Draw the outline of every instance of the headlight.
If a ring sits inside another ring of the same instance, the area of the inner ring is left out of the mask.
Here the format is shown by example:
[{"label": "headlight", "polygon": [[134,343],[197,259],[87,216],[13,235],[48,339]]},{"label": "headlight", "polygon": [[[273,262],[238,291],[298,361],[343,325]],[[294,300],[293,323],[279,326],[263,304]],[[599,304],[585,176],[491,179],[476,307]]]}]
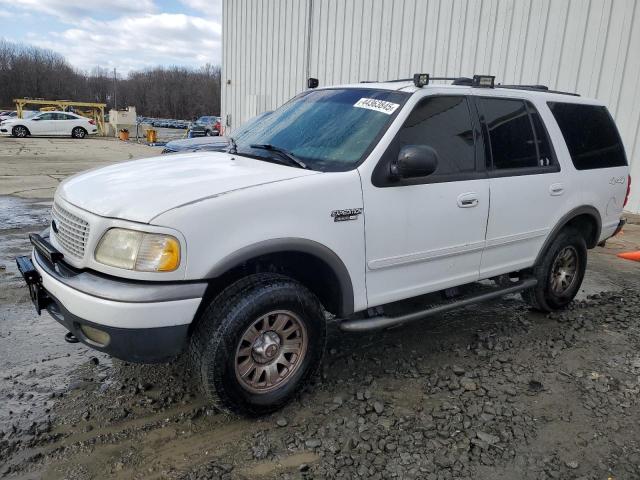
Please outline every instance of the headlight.
[{"label": "headlight", "polygon": [[95,251],[95,258],[99,263],[123,269],[149,272],[158,271],[166,272],[175,270],[180,262],[180,245],[178,240],[171,235],[148,233],[118,228],[111,228],[104,234]]}]

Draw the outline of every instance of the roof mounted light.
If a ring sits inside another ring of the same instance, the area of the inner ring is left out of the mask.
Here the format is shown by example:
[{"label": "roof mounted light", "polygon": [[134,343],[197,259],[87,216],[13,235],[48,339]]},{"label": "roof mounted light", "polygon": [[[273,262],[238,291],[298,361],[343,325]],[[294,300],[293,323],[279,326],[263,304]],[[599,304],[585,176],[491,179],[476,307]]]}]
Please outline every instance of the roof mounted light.
[{"label": "roof mounted light", "polygon": [[472,87],[489,88],[494,88],[495,76],[485,75],[474,75],[472,81]]},{"label": "roof mounted light", "polygon": [[308,78],[307,83],[307,87],[310,89],[314,89],[318,87],[319,85],[319,80],[316,78]]},{"label": "roof mounted light", "polygon": [[417,73],[413,75],[413,82],[414,84],[417,88],[421,88],[429,84],[429,74],[425,73]]}]

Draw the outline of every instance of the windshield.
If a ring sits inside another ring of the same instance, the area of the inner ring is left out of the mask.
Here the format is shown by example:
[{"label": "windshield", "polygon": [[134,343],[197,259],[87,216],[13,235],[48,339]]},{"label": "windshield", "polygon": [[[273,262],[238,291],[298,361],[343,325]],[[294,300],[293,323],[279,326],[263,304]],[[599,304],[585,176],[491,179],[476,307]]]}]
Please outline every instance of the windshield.
[{"label": "windshield", "polygon": [[272,158],[278,154],[271,150],[260,150],[250,146],[255,145],[269,145],[286,151],[306,164],[310,169],[322,171],[343,171],[355,168],[363,159],[376,140],[384,131],[395,117],[410,94],[402,92],[361,88],[353,89],[330,89],[307,92],[296,97],[243,132],[236,140],[238,154],[261,158]]},{"label": "windshield", "polygon": [[260,114],[246,121],[243,125],[233,132],[233,137],[237,142],[258,125],[258,123],[273,112],[272,111],[268,111]]}]

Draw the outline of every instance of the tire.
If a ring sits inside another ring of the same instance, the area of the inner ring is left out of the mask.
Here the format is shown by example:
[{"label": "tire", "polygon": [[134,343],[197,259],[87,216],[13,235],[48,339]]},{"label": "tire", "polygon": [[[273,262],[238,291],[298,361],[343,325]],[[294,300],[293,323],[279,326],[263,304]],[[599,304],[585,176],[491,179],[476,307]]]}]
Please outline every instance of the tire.
[{"label": "tire", "polygon": [[579,290],[585,275],[587,260],[587,246],[584,238],[578,230],[568,227],[561,231],[546,250],[539,264],[534,269],[534,276],[539,281],[535,288],[522,292],[523,299],[535,309],[545,312],[549,312],[565,308],[574,298]]},{"label": "tire", "polygon": [[12,136],[16,137],[17,138],[24,138],[30,135],[30,134],[29,130],[25,127],[21,125],[17,125],[12,128]]},{"label": "tire", "polygon": [[253,274],[238,281],[225,289],[202,311],[191,338],[190,355],[195,377],[209,401],[222,410],[251,416],[269,413],[282,407],[304,387],[321,362],[326,338],[326,324],[322,308],[316,296],[300,283],[286,276],[277,274]]},{"label": "tire", "polygon": [[71,136],[74,138],[78,139],[82,139],[87,135],[87,131],[84,128],[80,127],[74,127]]}]

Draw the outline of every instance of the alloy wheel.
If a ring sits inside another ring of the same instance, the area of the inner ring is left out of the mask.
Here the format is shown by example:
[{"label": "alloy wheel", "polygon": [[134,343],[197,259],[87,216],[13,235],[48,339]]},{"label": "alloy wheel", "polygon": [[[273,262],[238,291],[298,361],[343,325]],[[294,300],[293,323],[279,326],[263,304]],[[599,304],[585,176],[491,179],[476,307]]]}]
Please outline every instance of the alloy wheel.
[{"label": "alloy wheel", "polygon": [[308,338],[305,325],[296,314],[290,311],[280,310],[267,313],[256,320],[247,328],[243,334],[236,350],[235,361],[235,368],[236,376],[243,388],[253,393],[266,393],[281,387],[288,382],[300,366],[306,354],[308,342]]},{"label": "alloy wheel", "polygon": [[555,295],[561,295],[568,291],[572,286],[577,276],[579,261],[579,257],[576,249],[572,246],[565,246],[556,256],[552,266],[550,279],[551,289]]}]

